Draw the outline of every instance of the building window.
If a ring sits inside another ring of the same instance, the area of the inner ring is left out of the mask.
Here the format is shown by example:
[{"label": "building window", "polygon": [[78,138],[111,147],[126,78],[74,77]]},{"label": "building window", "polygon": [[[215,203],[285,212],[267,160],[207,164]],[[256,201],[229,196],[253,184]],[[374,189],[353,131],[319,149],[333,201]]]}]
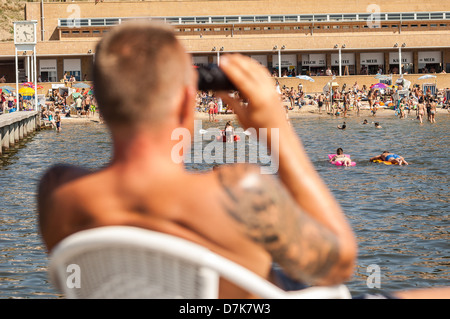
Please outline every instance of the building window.
[{"label": "building window", "polygon": [[[209,17],[197,17],[196,20],[197,23],[209,23]],[[223,20],[222,21],[223,23]]]},{"label": "building window", "polygon": [[429,20],[430,18],[430,14],[428,13],[417,13],[417,19],[420,20]]},{"label": "building window", "polygon": [[226,22],[229,23],[238,23],[239,21],[239,17],[226,17]]},{"label": "building window", "polygon": [[327,16],[325,15],[314,15],[314,21],[320,22],[321,21],[327,21]]},{"label": "building window", "polygon": [[415,13],[402,13],[401,17],[403,21],[404,20],[413,20],[415,19],[414,14]]},{"label": "building window", "polygon": [[440,20],[444,18],[444,13],[432,13],[430,14],[431,18],[431,19]]},{"label": "building window", "polygon": [[225,17],[211,17],[211,22],[214,23],[224,23]]},{"label": "building window", "polygon": [[241,22],[254,22],[254,17],[250,16],[243,16],[245,17],[241,17]]},{"label": "building window", "polygon": [[191,23],[195,23],[195,18],[193,17],[185,17],[181,18],[181,23],[189,24]]},{"label": "building window", "polygon": [[268,16],[257,16],[256,18],[255,16],[255,21],[258,22],[268,22]]},{"label": "building window", "polygon": [[284,17],[282,16],[272,16],[271,18],[271,22],[284,22]]}]

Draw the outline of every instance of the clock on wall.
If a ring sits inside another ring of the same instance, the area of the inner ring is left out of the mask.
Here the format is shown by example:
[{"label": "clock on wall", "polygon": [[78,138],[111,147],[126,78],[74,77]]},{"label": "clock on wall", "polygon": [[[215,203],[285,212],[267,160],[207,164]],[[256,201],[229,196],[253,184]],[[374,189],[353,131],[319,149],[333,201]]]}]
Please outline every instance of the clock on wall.
[{"label": "clock on wall", "polygon": [[20,22],[15,22],[14,25],[14,40],[15,44],[31,44],[36,43],[36,33],[35,35],[36,27],[36,23],[28,21],[24,21]]}]

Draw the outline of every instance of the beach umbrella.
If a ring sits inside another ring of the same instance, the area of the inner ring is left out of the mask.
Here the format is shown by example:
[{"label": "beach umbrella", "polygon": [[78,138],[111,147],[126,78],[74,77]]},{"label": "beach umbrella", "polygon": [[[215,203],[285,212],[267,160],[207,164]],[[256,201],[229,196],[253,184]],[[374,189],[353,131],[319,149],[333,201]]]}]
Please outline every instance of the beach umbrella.
[{"label": "beach umbrella", "polygon": [[90,86],[88,84],[80,82],[76,83],[71,86],[74,88],[90,88]]},{"label": "beach umbrella", "polygon": [[23,96],[31,96],[35,94],[35,90],[29,87],[26,87],[26,86],[19,89],[19,94],[21,94]]},{"label": "beach umbrella", "polygon": [[71,93],[73,94],[71,96],[74,98],[72,99],[76,99],[80,97],[81,95],[81,94],[77,92],[73,92],[75,93]]},{"label": "beach umbrella", "polygon": [[422,80],[427,79],[436,78],[436,75],[426,74],[428,75],[424,75],[418,78],[418,80]]},{"label": "beach umbrella", "polygon": [[87,94],[90,95],[94,95],[94,91],[92,90],[93,89],[89,90]]},{"label": "beach umbrella", "polygon": [[[31,82],[24,82],[26,83],[22,83],[20,84],[26,87],[30,87],[29,88],[35,89],[35,85]],[[37,89],[42,89],[43,87],[44,86],[38,85],[37,84]]]},{"label": "beach umbrella", "polygon": [[2,92],[6,94],[11,94],[11,91],[5,88],[0,88],[0,94]]},{"label": "beach umbrella", "polygon": [[15,91],[15,88],[10,86],[6,86],[8,85],[0,87],[0,89],[5,89],[9,91]]},{"label": "beach umbrella", "polygon": [[315,80],[308,76],[304,75],[300,75],[295,77],[302,80],[306,80],[311,82],[315,82]]},{"label": "beach umbrella", "polygon": [[388,86],[386,84],[382,83],[377,83],[373,85],[369,88],[374,89],[386,89]]}]

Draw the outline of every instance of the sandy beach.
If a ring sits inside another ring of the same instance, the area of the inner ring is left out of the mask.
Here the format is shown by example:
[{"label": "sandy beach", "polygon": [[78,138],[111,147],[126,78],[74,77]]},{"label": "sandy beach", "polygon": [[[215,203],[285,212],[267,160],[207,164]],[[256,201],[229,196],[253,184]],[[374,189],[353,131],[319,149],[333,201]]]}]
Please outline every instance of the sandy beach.
[{"label": "sandy beach", "polygon": [[[299,110],[295,109],[288,112],[290,119],[296,118],[330,117],[332,115],[323,109],[320,114],[316,105],[305,105]],[[395,111],[388,108],[379,108],[374,117],[371,112],[371,111],[363,106],[358,116],[355,110],[350,110],[347,115],[347,117],[356,117],[356,116],[369,119],[384,118],[390,117],[395,119]],[[98,111],[94,116],[87,117],[85,116],[73,115],[70,117],[62,117],[62,122],[84,122],[101,123],[99,117]],[[217,120],[232,120],[236,119],[236,114],[219,114],[215,116]],[[195,119],[200,120],[209,120],[209,115],[205,112],[201,112],[195,111]],[[446,116],[450,115],[449,111],[445,109],[437,108],[437,119],[440,116]],[[408,117],[410,118],[415,115],[415,111],[411,111]],[[342,114],[339,118],[344,118]]]}]

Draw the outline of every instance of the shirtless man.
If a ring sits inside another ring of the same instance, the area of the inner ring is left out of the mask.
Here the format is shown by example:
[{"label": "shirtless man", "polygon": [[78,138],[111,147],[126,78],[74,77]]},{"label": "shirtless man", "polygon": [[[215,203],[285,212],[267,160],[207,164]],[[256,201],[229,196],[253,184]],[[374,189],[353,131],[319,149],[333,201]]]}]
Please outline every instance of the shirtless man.
[{"label": "shirtless man", "polygon": [[321,93],[318,98],[318,106],[319,112],[321,115],[321,109],[322,109],[325,97],[323,93]]},{"label": "shirtless man", "polygon": [[[94,172],[80,167],[61,165],[51,168],[40,181],[38,197],[39,225],[43,239],[49,252],[64,238],[81,230],[110,225],[128,225],[166,233],[198,243],[268,279],[278,283],[272,265],[276,262],[291,279],[313,285],[331,285],[346,282],[353,273],[356,256],[356,244],[354,235],[341,209],[310,161],[297,134],[288,124],[277,94],[267,70],[249,57],[238,55],[225,55],[221,57],[221,67],[248,103],[222,92],[219,96],[233,109],[243,128],[267,129],[267,140],[272,140],[272,129],[277,129],[280,137],[278,151],[272,150],[279,160],[278,178],[260,174],[260,168],[249,164],[226,165],[200,175],[186,171],[184,164],[172,160],[173,147],[180,143],[171,139],[174,130],[184,128],[193,134],[197,75],[191,64],[191,58],[177,39],[172,27],[153,23],[128,23],[116,27],[103,38],[97,47],[94,65],[94,83],[98,105],[113,139],[113,155],[110,164]],[[219,286],[219,298],[242,298],[255,297],[223,279]]]},{"label": "shirtless man", "polygon": [[373,161],[379,159],[383,161],[391,162],[393,164],[404,165],[402,164],[409,165],[409,163],[402,157],[396,154],[391,153],[387,151],[384,151],[382,154],[371,158],[370,161]]},{"label": "shirtless man", "polygon": [[435,117],[436,113],[437,105],[436,107],[436,102],[433,98],[433,100],[431,100],[430,105],[430,122],[432,123],[436,123]]},{"label": "shirtless man", "polygon": [[[246,106],[225,92],[221,96],[225,103],[231,106],[244,128],[267,128],[267,139],[271,141],[272,129],[279,129],[279,174],[282,184],[273,175],[260,175],[260,168],[249,164],[228,165],[204,174],[194,174],[186,171],[183,164],[172,161],[172,149],[179,142],[171,140],[172,132],[179,127],[189,129],[193,133],[197,75],[192,67],[190,57],[176,38],[171,27],[155,24],[128,24],[114,28],[97,46],[94,70],[94,83],[98,105],[112,136],[114,147],[112,161],[108,166],[95,172],[82,168],[64,165],[51,168],[42,179],[39,190],[39,217],[41,233],[49,251],[65,237],[80,230],[109,225],[132,225],[175,235],[200,244],[248,268],[266,279],[275,280],[271,265],[276,262],[292,279],[311,285],[331,285],[345,282],[352,275],[356,256],[356,244],[353,232],[340,207],[315,170],[295,132],[288,123],[277,93],[265,67],[241,55],[222,56],[220,66],[249,102]],[[221,281],[219,296],[223,298],[248,298],[250,294],[227,282]],[[152,92],[143,96],[143,88]],[[205,195],[199,201],[198,193]]]},{"label": "shirtless man", "polygon": [[215,109],[216,105],[214,101],[212,99],[208,104],[209,121],[214,121],[215,119]]}]

